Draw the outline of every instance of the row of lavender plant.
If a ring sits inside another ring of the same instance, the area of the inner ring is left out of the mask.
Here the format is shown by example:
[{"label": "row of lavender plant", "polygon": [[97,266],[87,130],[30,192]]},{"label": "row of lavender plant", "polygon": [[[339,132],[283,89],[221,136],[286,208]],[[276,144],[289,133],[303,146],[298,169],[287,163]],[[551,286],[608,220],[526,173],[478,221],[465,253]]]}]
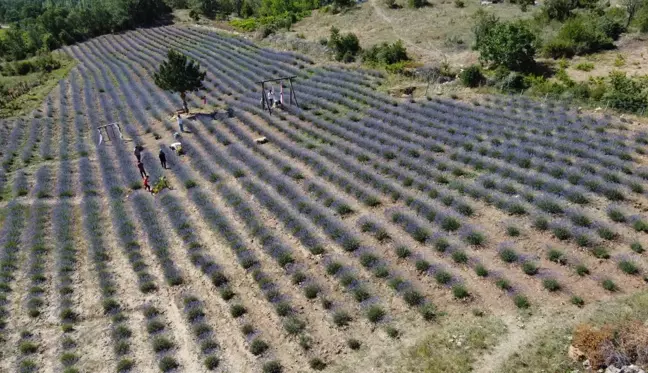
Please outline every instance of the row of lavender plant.
[{"label": "row of lavender plant", "polygon": [[55,206],[52,217],[54,238],[56,236],[56,251],[57,287],[59,295],[59,319],[62,326],[63,335],[60,344],[62,353],[59,359],[66,372],[73,372],[77,370],[75,366],[80,357],[77,353],[77,343],[75,329],[79,321],[79,316],[75,309],[75,296],[74,292],[75,284],[74,278],[78,268],[77,250],[74,235],[74,207],[67,202],[62,201]]},{"label": "row of lavender plant", "polygon": [[49,215],[51,211],[49,206],[40,201],[35,203],[31,206],[30,217],[30,222],[28,227],[29,249],[28,271],[30,286],[25,303],[29,316],[35,318],[40,316],[43,308],[46,304],[46,287],[48,287],[49,277],[46,271],[46,266],[51,249],[46,242],[46,225],[49,220]]},{"label": "row of lavender plant", "polygon": [[[363,258],[371,267],[381,265],[370,248],[359,249],[359,239],[355,237],[332,217],[311,202],[288,184],[288,180],[283,181],[278,175],[272,175],[263,167],[261,163],[249,164],[255,157],[250,154],[240,154],[237,144],[227,147],[235,158],[248,160],[243,162],[244,166],[250,168],[255,175],[260,175],[272,187],[280,189],[282,194],[289,193],[292,205],[304,206],[295,214],[290,210],[294,209],[276,201],[279,197],[268,192],[265,187],[249,179],[243,181],[244,187],[258,198],[268,208],[280,218],[286,221],[293,221],[295,216],[300,213],[309,216],[318,217],[314,223],[321,226],[326,234],[341,246],[346,252],[356,252],[359,258]],[[354,276],[350,273],[346,273],[346,285],[353,294],[357,301],[363,302],[369,299],[370,293],[354,279],[349,282],[349,276]],[[227,154],[217,156],[222,161],[227,159]],[[420,298],[413,306],[423,303]]]},{"label": "row of lavender plant", "polygon": [[171,333],[167,329],[168,321],[164,318],[163,313],[153,305],[145,305],[143,311],[146,320],[146,329],[149,335],[149,340],[158,360],[158,367],[163,372],[179,371],[180,365],[175,356],[177,351],[176,344],[173,340]]},{"label": "row of lavender plant", "polygon": [[20,268],[20,258],[22,235],[25,224],[26,207],[14,201],[9,203],[6,207],[6,215],[0,237],[0,310],[0,344],[4,345],[8,339],[7,336],[7,327],[11,309],[10,296],[14,289],[13,284],[16,278],[15,272]]}]

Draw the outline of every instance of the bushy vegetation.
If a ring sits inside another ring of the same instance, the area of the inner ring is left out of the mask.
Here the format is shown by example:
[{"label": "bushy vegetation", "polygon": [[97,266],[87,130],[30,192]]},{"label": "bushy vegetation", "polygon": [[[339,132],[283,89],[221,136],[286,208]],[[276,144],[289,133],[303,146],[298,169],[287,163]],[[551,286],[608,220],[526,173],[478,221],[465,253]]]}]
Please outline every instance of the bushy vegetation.
[{"label": "bushy vegetation", "polygon": [[480,67],[477,65],[472,65],[460,72],[459,77],[463,85],[467,87],[472,87],[472,88],[480,86],[484,82],[485,78],[482,72]]},{"label": "bushy vegetation", "polygon": [[389,70],[389,66],[405,62],[409,60],[406,49],[400,40],[391,44],[387,43],[383,43],[378,45],[375,45],[365,50],[362,55],[363,62],[367,63],[370,65],[386,66]]},{"label": "bushy vegetation", "polygon": [[138,1],[134,0],[120,0],[72,2],[64,5],[49,2],[25,0],[27,1],[3,2],[0,6],[0,21],[4,23],[10,23],[11,27],[5,31],[0,39],[0,57],[10,60],[21,60],[30,56],[36,55],[38,51],[50,51],[64,45],[68,45],[101,35],[133,28],[140,26],[150,26],[162,21],[170,14],[170,8],[161,0]]},{"label": "bushy vegetation", "polygon": [[493,67],[503,67],[511,70],[518,71],[528,70],[534,66],[535,62],[534,58],[536,51],[538,40],[536,36],[526,23],[519,21],[505,22],[507,21],[501,21],[493,15],[480,11],[476,17],[476,24],[474,28],[475,40],[474,49],[479,52],[481,61]]},{"label": "bushy vegetation", "polygon": [[358,37],[354,33],[341,34],[339,29],[332,27],[328,41],[328,45],[334,54],[334,58],[338,61],[349,63],[355,61],[356,58],[361,51]]}]

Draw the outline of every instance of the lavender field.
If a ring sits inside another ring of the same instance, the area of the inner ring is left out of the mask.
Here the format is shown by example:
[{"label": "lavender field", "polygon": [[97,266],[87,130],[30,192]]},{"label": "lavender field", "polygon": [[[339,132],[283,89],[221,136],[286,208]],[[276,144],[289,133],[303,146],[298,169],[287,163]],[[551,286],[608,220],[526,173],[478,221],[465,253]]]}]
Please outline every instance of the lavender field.
[{"label": "lavender field", "polygon": [[[199,29],[172,26],[105,36],[64,50],[80,62],[30,117],[7,119],[0,126],[0,372],[243,372],[368,371],[379,355],[391,353],[449,319],[460,319],[476,309],[504,316],[561,309],[571,313],[595,303],[647,288],[648,207],[648,134],[631,121],[585,115],[554,102],[536,102],[524,97],[487,96],[470,102],[440,98],[410,102],[378,93],[381,73],[317,65],[299,54],[263,49],[246,40]],[[191,109],[216,108],[216,118],[199,114],[186,122],[182,142],[187,154],[177,157],[168,148],[177,129],[172,113],[181,107],[180,97],[157,89],[151,76],[172,47],[198,61],[207,74],[204,91],[189,96]],[[270,113],[261,109],[259,80],[294,75],[299,103]],[[132,151],[136,143],[144,145],[143,162],[154,183],[164,174],[172,187],[154,196],[144,190]],[[98,145],[97,126],[119,121],[127,139]],[[170,169],[162,169],[156,156],[161,147],[166,153]]]}]

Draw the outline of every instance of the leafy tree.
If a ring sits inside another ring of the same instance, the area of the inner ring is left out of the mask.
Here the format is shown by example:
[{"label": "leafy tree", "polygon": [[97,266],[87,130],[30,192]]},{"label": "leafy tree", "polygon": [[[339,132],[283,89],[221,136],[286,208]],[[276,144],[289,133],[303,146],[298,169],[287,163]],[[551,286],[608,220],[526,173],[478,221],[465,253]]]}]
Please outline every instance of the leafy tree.
[{"label": "leafy tree", "polygon": [[645,0],[621,0],[621,5],[626,8],[627,16],[627,20],[625,26],[627,28],[635,17],[641,8],[645,6],[648,6],[648,2]]},{"label": "leafy tree", "polygon": [[475,37],[475,42],[474,49],[479,51],[481,61],[492,65],[496,67],[501,66],[517,71],[530,69],[535,63],[534,58],[536,50],[537,39],[535,35],[526,24],[520,21],[510,22],[502,22],[493,16],[482,12],[478,16],[478,21],[474,29]]},{"label": "leafy tree", "polygon": [[613,48],[613,39],[602,30],[601,24],[596,22],[596,18],[592,23],[592,16],[583,15],[578,17],[573,18],[564,23],[555,38],[548,42],[544,48],[545,54],[553,58],[568,57],[590,53],[606,49]]},{"label": "leafy tree", "polygon": [[476,87],[480,85],[484,80],[484,76],[482,73],[481,68],[477,65],[472,65],[462,71],[459,75],[462,84],[468,87]]},{"label": "leafy tree", "polygon": [[373,63],[391,65],[403,61],[408,61],[409,57],[405,48],[401,40],[400,40],[392,44],[384,43],[378,45],[374,45],[363,53],[363,61]]},{"label": "leafy tree", "polygon": [[328,45],[335,54],[335,59],[338,61],[349,62],[353,62],[358,54],[361,50],[359,43],[359,40],[355,34],[351,33],[344,35],[340,34],[339,29],[332,27],[331,30],[331,34],[329,38]]},{"label": "leafy tree", "polygon": [[572,10],[576,9],[578,5],[577,1],[573,0],[546,0],[543,7],[543,12],[549,20],[556,20],[560,22],[564,22],[564,21],[572,16]]},{"label": "leafy tree", "polygon": [[167,60],[162,62],[157,72],[154,73],[154,81],[161,89],[179,93],[182,100],[185,112],[189,112],[186,100],[186,93],[198,90],[203,88],[202,82],[205,78],[206,72],[200,71],[200,67],[198,63],[189,59],[183,54],[172,49],[168,51]]},{"label": "leafy tree", "polygon": [[636,112],[645,111],[648,107],[648,97],[647,84],[637,79],[628,78],[625,73],[619,72],[612,72],[609,77],[610,85],[603,96],[603,100],[608,102],[610,107],[625,111]]},{"label": "leafy tree", "polygon": [[231,11],[229,2],[222,0],[192,0],[191,3],[192,10],[194,10],[208,18],[212,19],[219,13],[228,13]]},{"label": "leafy tree", "polygon": [[[427,0],[408,0],[408,3],[409,7],[414,8],[420,8],[425,6],[429,4],[428,3]],[[390,7],[391,8],[394,6]]]}]

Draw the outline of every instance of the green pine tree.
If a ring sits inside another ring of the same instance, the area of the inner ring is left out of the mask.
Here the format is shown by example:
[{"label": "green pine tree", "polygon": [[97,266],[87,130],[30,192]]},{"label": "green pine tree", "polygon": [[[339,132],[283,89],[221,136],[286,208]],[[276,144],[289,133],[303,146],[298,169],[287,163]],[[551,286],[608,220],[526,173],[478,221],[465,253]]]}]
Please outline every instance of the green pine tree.
[{"label": "green pine tree", "polygon": [[183,54],[171,49],[168,53],[167,60],[162,62],[157,72],[154,73],[154,81],[161,89],[179,93],[182,100],[185,112],[189,112],[186,100],[186,93],[198,90],[203,88],[202,82],[205,78],[206,72],[200,70],[199,64],[195,61],[189,59]]}]

